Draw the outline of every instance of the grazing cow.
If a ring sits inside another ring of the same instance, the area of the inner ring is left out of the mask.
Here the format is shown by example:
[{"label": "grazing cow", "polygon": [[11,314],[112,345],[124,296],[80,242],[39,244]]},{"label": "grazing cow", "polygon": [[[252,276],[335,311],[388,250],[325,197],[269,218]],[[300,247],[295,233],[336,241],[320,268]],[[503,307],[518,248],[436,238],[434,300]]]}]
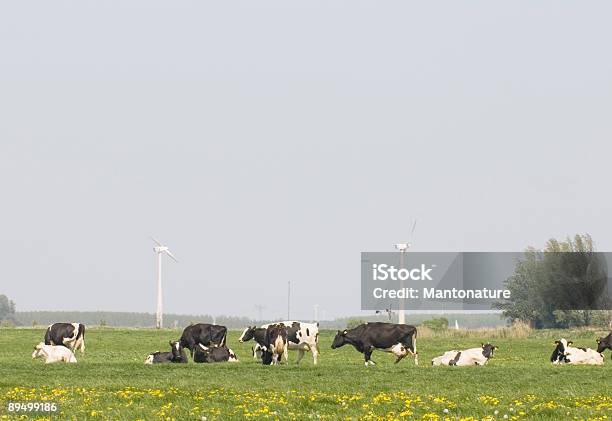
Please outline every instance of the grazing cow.
[{"label": "grazing cow", "polygon": [[252,350],[253,356],[256,359],[261,359],[265,348],[265,336],[267,328],[258,328],[255,326],[245,328],[240,337],[239,340],[240,343],[246,342],[252,339],[256,342],[255,346]]},{"label": "grazing cow", "polygon": [[211,346],[216,345],[223,346],[226,342],[227,328],[224,326],[201,323],[191,325],[185,328],[179,341],[181,346],[190,350],[192,357],[193,357],[196,346],[199,343],[205,346]]},{"label": "grazing cow", "polygon": [[482,344],[480,348],[473,348],[465,350],[454,350],[445,352],[442,356],[436,357],[432,359],[432,365],[437,366],[441,365],[458,366],[485,365],[489,359],[493,357],[494,350],[498,350],[498,347],[489,343],[485,344]]},{"label": "grazing cow", "polygon": [[76,363],[77,361],[72,351],[68,348],[64,346],[47,345],[41,342],[35,346],[32,358],[43,357],[46,364],[60,362],[72,363]]},{"label": "grazing cow", "polygon": [[551,360],[552,364],[576,364],[599,365],[604,365],[604,355],[590,348],[578,348],[570,346],[574,343],[563,338],[554,342],[556,347],[551,356]]},{"label": "grazing cow", "polygon": [[[313,362],[316,366],[318,360],[318,356],[320,352],[318,344],[319,330],[319,323],[307,323],[296,321],[283,321],[282,323],[286,328],[287,333],[288,349],[291,350],[298,350],[298,354],[296,364],[299,364],[304,356],[305,352],[312,351],[313,358]],[[267,328],[269,324],[260,326],[263,328]]]},{"label": "grazing cow", "polygon": [[205,363],[230,362],[237,362],[239,361],[235,353],[230,349],[225,346],[219,346],[207,347],[199,343],[195,350],[193,360],[197,363]]},{"label": "grazing cow", "polygon": [[353,329],[341,331],[337,332],[331,347],[335,349],[347,344],[353,345],[356,350],[364,354],[366,367],[370,364],[376,364],[371,359],[372,352],[376,349],[394,353],[397,357],[395,363],[399,362],[409,353],[415,357],[415,365],[418,365],[418,354],[416,348],[416,343],[417,329],[413,326],[408,325],[377,322],[373,322],[360,325]]},{"label": "grazing cow", "polygon": [[271,354],[271,364],[276,365],[280,362],[281,356],[284,356],[287,361],[287,335],[286,326],[281,323],[279,324],[272,324],[267,327],[264,340],[265,349],[263,351],[265,355],[261,357],[265,365],[268,360],[267,352]]},{"label": "grazing cow", "polygon": [[187,357],[183,349],[178,341],[170,341],[169,343],[171,348],[171,352],[161,352],[159,351],[148,355],[145,360],[145,364],[170,363],[187,363]]},{"label": "grazing cow", "polygon": [[79,349],[83,355],[85,351],[85,325],[80,323],[54,323],[47,328],[44,339],[44,343],[47,345],[58,345],[67,347],[72,351]]},{"label": "grazing cow", "polygon": [[600,337],[597,341],[598,346],[597,351],[598,353],[603,354],[603,352],[607,349],[608,349],[612,350],[612,332],[610,332],[608,336],[604,337]]}]

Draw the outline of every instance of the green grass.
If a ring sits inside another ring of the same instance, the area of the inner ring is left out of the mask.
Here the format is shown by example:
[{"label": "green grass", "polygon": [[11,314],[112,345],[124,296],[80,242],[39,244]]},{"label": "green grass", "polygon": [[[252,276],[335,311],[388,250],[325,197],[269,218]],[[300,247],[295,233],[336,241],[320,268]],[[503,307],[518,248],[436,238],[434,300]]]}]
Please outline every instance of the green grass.
[{"label": "green grass", "polygon": [[[553,348],[552,337],[563,336],[573,339],[577,346],[595,347],[596,332],[535,332],[526,338],[505,338],[491,339],[500,349],[486,367],[431,367],[430,359],[448,349],[473,347],[491,338],[449,337],[418,338],[420,365],[416,367],[409,356],[396,366],[393,355],[375,351],[373,358],[379,365],[365,368],[362,355],[349,346],[334,350],[330,348],[333,332],[323,332],[320,338],[320,365],[314,366],[309,352],[300,365],[263,366],[252,359],[250,352],[251,343],[237,343],[238,332],[229,332],[228,343],[242,361],[234,364],[176,364],[145,366],[142,361],[149,352],[168,349],[168,341],[180,337],[179,330],[93,329],[86,331],[86,355],[77,354],[78,363],[45,365],[42,361],[30,359],[33,346],[43,338],[43,329],[0,329],[0,419],[19,417],[7,412],[7,402],[45,399],[57,402],[61,408],[51,419],[171,419],[182,420],[262,418],[281,419],[395,419],[403,417],[420,419],[503,418],[505,413],[511,419],[603,419],[612,417],[612,362],[608,353],[605,366],[551,366],[548,360]],[[290,363],[295,360],[295,352],[289,351]],[[39,413],[28,415],[32,418],[47,416]]]}]

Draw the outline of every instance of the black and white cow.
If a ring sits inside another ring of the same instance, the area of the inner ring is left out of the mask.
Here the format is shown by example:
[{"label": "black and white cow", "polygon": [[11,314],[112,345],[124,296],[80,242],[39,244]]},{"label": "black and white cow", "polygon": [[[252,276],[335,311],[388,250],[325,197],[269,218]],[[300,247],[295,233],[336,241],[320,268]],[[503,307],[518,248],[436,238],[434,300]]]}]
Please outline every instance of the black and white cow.
[{"label": "black and white cow", "polygon": [[252,339],[256,342],[255,346],[252,349],[253,357],[256,359],[261,359],[263,352],[262,346],[265,350],[265,337],[267,328],[258,328],[255,326],[251,326],[244,329],[239,339],[240,343],[246,342]]},{"label": "black and white cow", "polygon": [[358,351],[364,354],[366,367],[370,364],[376,364],[371,359],[372,352],[376,349],[391,352],[397,356],[395,363],[397,363],[410,353],[415,359],[415,365],[418,365],[418,354],[416,348],[416,341],[417,331],[416,327],[409,325],[376,322],[361,324],[353,329],[341,331],[337,332],[331,347],[335,349],[347,344],[351,345]]},{"label": "black and white cow", "polygon": [[[306,323],[292,320],[282,322],[287,332],[287,344],[289,349],[296,349],[298,353],[297,359],[294,363],[299,364],[307,351],[312,352],[312,361],[316,365],[320,351],[319,350],[319,323]],[[253,358],[261,358],[262,352],[260,341],[255,337],[257,344],[253,349]],[[247,331],[253,331],[258,328],[254,326],[248,326],[242,333],[241,339],[245,335]],[[263,331],[269,327],[274,322],[260,326],[263,330],[258,334],[263,338]],[[248,339],[243,340],[245,343]],[[249,336],[249,339],[254,338]],[[285,354],[285,359],[288,357]]]},{"label": "black and white cow", "polygon": [[231,349],[224,346],[217,346],[207,347],[199,343],[196,347],[193,358],[195,363],[206,363],[229,362],[237,362],[239,361],[235,353]]},{"label": "black and white cow", "polygon": [[498,349],[498,347],[489,343],[485,344],[482,344],[480,348],[472,348],[465,350],[454,350],[445,352],[443,355],[432,359],[432,365],[437,366],[441,365],[456,366],[461,366],[486,365],[490,358],[492,358],[494,351]]},{"label": "black and white cow", "polygon": [[277,365],[280,361],[283,354],[287,361],[287,333],[286,326],[282,323],[274,324],[268,326],[265,333],[264,341],[265,349],[263,349],[262,361],[265,365],[269,360],[271,365]]},{"label": "black and white cow", "polygon": [[47,328],[44,339],[44,343],[47,345],[59,345],[67,347],[72,351],[79,349],[83,355],[85,351],[85,325],[80,323],[54,323]]},{"label": "black and white cow", "polygon": [[612,332],[610,332],[608,336],[604,337],[601,337],[597,339],[598,349],[597,347],[597,352],[601,354],[607,349],[608,349],[612,350]]},{"label": "black and white cow", "polygon": [[[298,350],[298,355],[296,360],[296,364],[299,364],[307,351],[312,352],[313,358],[313,363],[316,365],[318,361],[319,349],[318,343],[319,333],[319,323],[308,323],[297,321],[283,321],[282,323],[286,328],[287,334],[288,350]],[[270,324],[261,325],[262,328],[267,328]],[[284,358],[288,358],[286,354]]]},{"label": "black and white cow", "polygon": [[573,342],[563,338],[554,342],[556,346],[550,358],[552,364],[575,364],[598,365],[604,365],[604,355],[590,348],[580,348],[572,347]]},{"label": "black and white cow", "polygon": [[201,323],[187,326],[184,330],[179,341],[181,346],[190,350],[192,357],[197,344],[201,344],[208,347],[215,345],[222,346],[226,344],[227,329],[225,326]]},{"label": "black and white cow", "polygon": [[183,349],[178,341],[170,341],[169,343],[171,348],[171,352],[161,352],[159,351],[148,355],[145,360],[145,364],[170,363],[187,363],[187,357]]}]

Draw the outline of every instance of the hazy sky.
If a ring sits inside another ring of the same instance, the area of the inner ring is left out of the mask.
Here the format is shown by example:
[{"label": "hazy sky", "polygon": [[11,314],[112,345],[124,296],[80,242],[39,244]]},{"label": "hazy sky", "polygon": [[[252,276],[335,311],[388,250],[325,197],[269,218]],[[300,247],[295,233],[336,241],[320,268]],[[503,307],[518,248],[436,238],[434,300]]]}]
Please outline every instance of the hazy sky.
[{"label": "hazy sky", "polygon": [[360,251],[391,251],[393,243],[404,240],[417,217],[414,251],[513,251],[578,232],[591,232],[600,251],[611,251],[612,53],[611,2],[514,1],[510,2],[288,1],[123,1],[5,2],[0,3],[0,291],[15,300],[19,309],[155,311],[155,261],[150,234],[167,243],[180,262],[164,261],[166,312],[256,315],[255,304],[265,304],[264,317],[285,316],[287,280],[293,283],[292,317],[310,320],[314,303],[329,317],[359,313]]}]

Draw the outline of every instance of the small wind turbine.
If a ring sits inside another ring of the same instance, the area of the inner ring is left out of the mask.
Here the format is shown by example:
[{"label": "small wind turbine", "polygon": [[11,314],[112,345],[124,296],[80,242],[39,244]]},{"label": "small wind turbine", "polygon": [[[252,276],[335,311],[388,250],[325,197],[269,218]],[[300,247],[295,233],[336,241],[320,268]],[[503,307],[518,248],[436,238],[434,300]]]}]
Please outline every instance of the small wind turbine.
[{"label": "small wind turbine", "polygon": [[[400,269],[404,268],[404,253],[413,245],[410,241],[406,243],[397,243],[393,246],[400,252]],[[404,300],[400,300],[399,304],[398,321],[399,324],[405,324],[405,319]],[[410,233],[409,240],[412,240],[417,221],[415,219]],[[401,287],[403,290],[404,286],[403,280],[401,280]],[[391,314],[388,315],[391,317]]]},{"label": "small wind turbine", "polygon": [[157,245],[153,249],[156,254],[157,252],[157,300],[156,323],[156,328],[158,329],[162,328],[163,324],[162,295],[162,254],[166,254],[176,262],[178,261],[169,250],[169,248],[165,246],[157,240],[152,237],[151,238]]}]

